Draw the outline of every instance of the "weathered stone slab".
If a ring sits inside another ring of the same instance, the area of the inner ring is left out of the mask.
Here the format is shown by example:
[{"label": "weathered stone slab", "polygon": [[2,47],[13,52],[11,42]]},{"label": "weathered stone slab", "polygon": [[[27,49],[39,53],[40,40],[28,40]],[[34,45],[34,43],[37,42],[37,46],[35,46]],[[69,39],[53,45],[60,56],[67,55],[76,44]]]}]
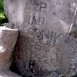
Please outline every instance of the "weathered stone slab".
[{"label": "weathered stone slab", "polygon": [[3,77],[20,77],[20,76],[15,74],[10,71],[10,68],[12,60],[12,56],[14,48],[15,45],[17,40],[18,34],[18,29],[12,29],[4,27],[0,27],[0,76]]},{"label": "weathered stone slab", "polygon": [[[27,73],[24,71],[29,70],[29,72],[33,73],[33,75],[35,74],[36,76],[41,75],[42,77],[46,75],[46,76],[50,74],[48,73],[51,73],[51,71],[56,70],[61,73],[64,73],[69,69],[70,63],[69,61],[72,60],[69,58],[70,54],[70,47],[71,49],[70,43],[68,44],[66,44],[64,40],[63,37],[65,37],[65,39],[69,36],[69,32],[70,28],[72,22],[75,9],[77,4],[77,0],[18,0],[4,0],[5,8],[5,12],[8,17],[10,23],[12,28],[17,28],[21,31],[18,32],[20,33],[19,35],[18,42],[16,48],[16,55],[17,65],[22,75],[24,75]],[[64,42],[59,42],[59,43],[63,43],[61,45],[62,48],[60,48],[59,44],[58,44],[59,38],[63,40]],[[55,47],[59,46],[59,48],[58,49]],[[73,47],[73,51],[75,50]],[[73,36],[72,38],[74,38]],[[68,41],[67,39],[66,41]]]},{"label": "weathered stone slab", "polygon": [[16,42],[18,35],[18,30],[16,29],[11,29],[4,27],[0,27],[0,69],[9,69],[11,62],[11,56],[13,52],[12,52]]}]

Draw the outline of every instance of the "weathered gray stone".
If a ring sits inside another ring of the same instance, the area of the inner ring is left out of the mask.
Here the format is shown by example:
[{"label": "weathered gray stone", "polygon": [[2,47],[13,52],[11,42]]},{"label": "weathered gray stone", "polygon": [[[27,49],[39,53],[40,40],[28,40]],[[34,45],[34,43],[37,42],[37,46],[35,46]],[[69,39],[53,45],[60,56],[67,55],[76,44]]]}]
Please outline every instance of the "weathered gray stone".
[{"label": "weathered gray stone", "polygon": [[0,76],[3,77],[22,77],[8,70],[2,71],[0,69]]},{"label": "weathered gray stone", "polygon": [[[69,74],[69,76],[72,76],[76,74],[77,72],[76,73],[77,67],[77,37],[76,39],[74,35],[76,34],[73,35],[72,33],[71,35],[67,33],[64,34],[57,39],[57,44],[56,48],[58,52],[57,55],[57,61],[59,62],[62,69],[64,69],[65,72],[66,70],[65,74]],[[61,62],[62,63],[60,63],[60,62]],[[67,68],[66,69],[66,67],[67,67]]]},{"label": "weathered gray stone", "polygon": [[[4,0],[5,8],[5,12],[8,17],[9,21],[10,25],[11,23],[12,28],[18,28],[19,30],[19,36],[18,41],[16,47],[16,55],[17,65],[21,73],[21,74],[27,69],[31,70],[34,74],[35,73],[41,74],[41,70],[43,75],[46,72],[44,71],[50,72],[54,70],[56,70],[63,74],[64,73],[68,71],[70,66],[70,62],[71,58],[70,57],[72,52],[75,51],[74,47],[76,46],[75,42],[73,44],[73,48],[72,50],[72,46],[71,48],[72,43],[70,42],[68,43],[65,42],[65,38],[67,42],[68,42],[68,36],[70,39],[69,41],[74,41],[77,39],[72,36],[70,36],[69,33],[69,32],[73,18],[75,9],[77,4],[77,0]],[[32,61],[31,65],[30,62],[30,61]],[[36,68],[38,67],[39,69]],[[71,43],[71,45],[69,44]],[[33,68],[30,68],[31,67]]]},{"label": "weathered gray stone", "polygon": [[11,62],[12,60],[12,56],[15,44],[17,40],[18,34],[18,29],[12,29],[4,27],[0,27],[0,77],[20,77],[20,76],[15,74],[10,71]]},{"label": "weathered gray stone", "polygon": [[13,52],[12,52],[16,42],[18,34],[18,30],[16,29],[11,29],[4,27],[0,27],[0,69],[9,69],[11,62],[11,56]]},{"label": "weathered gray stone", "polygon": [[54,71],[55,72],[53,72],[48,76],[46,77],[59,77],[59,74],[58,73]]}]

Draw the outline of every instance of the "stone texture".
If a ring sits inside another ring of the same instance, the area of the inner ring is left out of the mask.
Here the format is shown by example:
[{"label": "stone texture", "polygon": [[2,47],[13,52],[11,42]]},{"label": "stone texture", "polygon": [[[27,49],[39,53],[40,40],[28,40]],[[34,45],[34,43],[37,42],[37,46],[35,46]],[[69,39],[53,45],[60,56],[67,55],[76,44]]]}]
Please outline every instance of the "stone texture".
[{"label": "stone texture", "polygon": [[[77,38],[75,38],[75,34],[71,34],[71,35],[67,33],[65,34],[64,34],[57,39],[57,44],[56,48],[58,51],[57,55],[58,54],[57,58],[58,56],[57,61],[59,62],[62,69],[67,70],[66,74],[69,74],[71,76],[75,75],[77,72],[77,65],[76,67],[77,63]],[[61,62],[61,63],[60,64],[60,62]],[[67,68],[66,69],[66,67],[67,67]]]},{"label": "stone texture", "polygon": [[3,77],[22,77],[8,70],[5,71],[0,71],[0,76]]},{"label": "stone texture", "polygon": [[18,30],[16,29],[11,29],[4,27],[0,27],[0,69],[8,69],[10,67],[11,61],[11,56],[13,52],[12,52],[16,42],[18,34]]},{"label": "stone texture", "polygon": [[4,27],[0,27],[0,77],[21,77],[15,74],[10,71],[10,68],[12,60],[12,56],[15,44],[17,40],[18,34],[18,29],[12,29]]},{"label": "stone texture", "polygon": [[55,72],[53,72],[48,76],[46,77],[59,77],[59,74],[58,73],[54,71]]},{"label": "stone texture", "polygon": [[[71,58],[71,53],[75,51],[76,44],[75,42],[76,38],[74,36],[70,36],[69,33],[69,32],[72,22],[77,3],[77,0],[18,0],[4,0],[5,8],[5,12],[9,20],[10,25],[11,23],[11,28],[18,28],[19,30],[19,35],[15,51],[16,51],[16,59],[17,65],[19,69],[21,74],[23,75],[27,72],[24,71],[28,70],[37,76],[40,75],[45,77],[45,75],[47,76],[52,71],[57,70],[58,72],[63,74],[67,72],[68,71],[71,64],[70,61],[72,60]],[[76,58],[74,54],[73,53],[72,55],[74,55],[74,61]],[[68,41],[68,36],[71,39]],[[66,43],[65,41],[69,42],[70,43]],[[73,49],[72,47],[73,45]]]}]

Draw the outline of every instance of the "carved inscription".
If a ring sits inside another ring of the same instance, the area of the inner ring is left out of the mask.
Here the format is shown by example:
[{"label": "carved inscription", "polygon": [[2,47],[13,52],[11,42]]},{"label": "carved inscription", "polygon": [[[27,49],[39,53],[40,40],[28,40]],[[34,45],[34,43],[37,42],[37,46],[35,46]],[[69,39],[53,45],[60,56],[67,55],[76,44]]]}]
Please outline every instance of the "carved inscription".
[{"label": "carved inscription", "polygon": [[38,2],[34,1],[33,3],[34,7],[34,11],[45,12],[46,8],[47,8],[47,4],[44,2]]},{"label": "carved inscription", "polygon": [[37,26],[35,25],[39,26],[43,25],[45,21],[45,16],[42,16],[37,13],[35,15],[31,14],[32,15],[28,17],[30,17],[29,20],[27,20],[28,25],[32,25]]},{"label": "carved inscription", "polygon": [[44,49],[45,52],[45,50],[48,51],[48,49],[55,46],[56,42],[56,38],[57,38],[60,36],[56,34],[58,33],[51,31],[47,31],[46,29],[46,31],[42,29],[43,30],[40,30],[40,26],[45,25],[45,19],[46,15],[47,3],[40,1],[36,0],[32,0],[31,5],[32,3],[33,11],[32,13],[31,11],[29,18],[30,16],[29,22],[28,20],[30,27],[28,30],[28,32],[29,36],[33,37],[34,41],[30,44],[33,44],[31,45],[35,47],[33,48],[35,52],[35,49],[39,50],[39,51],[43,49]]},{"label": "carved inscription", "polygon": [[35,42],[38,46],[40,42],[41,45],[44,45],[50,47],[54,47],[56,43],[56,38],[57,38],[61,35],[63,34],[57,35],[57,33],[56,32],[50,31],[40,30],[34,27],[35,28],[29,28],[28,31],[29,36],[33,37],[35,41]]},{"label": "carved inscription", "polygon": [[[33,4],[34,11],[37,11],[38,12],[38,18],[37,15],[35,14],[35,16],[32,16],[32,22],[31,22],[31,26],[32,24],[38,25],[38,26],[44,24],[44,21],[45,21],[45,16],[44,16],[45,15],[44,12],[46,12],[47,4],[44,2],[35,1],[32,3]],[[42,13],[40,14],[40,13]],[[41,14],[43,14],[41,15]]]},{"label": "carved inscription", "polygon": [[[43,25],[45,23],[46,11],[47,7],[47,3],[36,0],[32,0],[32,2],[29,0],[26,5],[28,5],[25,7],[28,7],[28,10],[25,11],[27,12],[26,15],[29,19],[27,21],[28,25],[33,25],[37,26],[35,25],[39,26]],[[31,3],[30,4],[30,2],[31,2]],[[32,6],[29,6],[30,5]],[[32,9],[34,10],[31,10]],[[30,11],[32,12],[29,12]]]}]

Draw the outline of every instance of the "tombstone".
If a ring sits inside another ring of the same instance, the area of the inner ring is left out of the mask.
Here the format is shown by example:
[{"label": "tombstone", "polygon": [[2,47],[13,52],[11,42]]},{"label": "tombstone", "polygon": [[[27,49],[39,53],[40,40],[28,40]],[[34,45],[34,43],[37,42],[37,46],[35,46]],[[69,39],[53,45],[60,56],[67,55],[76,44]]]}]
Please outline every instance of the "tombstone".
[{"label": "tombstone", "polygon": [[10,71],[11,61],[12,63],[12,58],[14,47],[16,43],[18,35],[18,29],[12,29],[4,27],[0,27],[0,77],[22,77]]},{"label": "tombstone", "polygon": [[[71,64],[71,62],[70,64],[71,58],[69,57],[71,53],[71,50],[68,48],[71,47],[72,48],[69,44],[70,44],[70,42],[65,44],[65,40],[64,42],[65,38],[67,42],[68,42],[68,36],[69,38],[72,37],[74,42],[76,38],[73,37],[75,36],[70,36],[69,33],[73,18],[75,9],[76,9],[77,1],[77,0],[4,0],[4,7],[5,13],[8,18],[10,26],[8,27],[14,28],[18,28],[19,30],[19,35],[17,43],[15,50],[16,62],[18,68],[19,68],[21,75],[25,75],[27,70],[37,77],[38,76],[43,77],[50,76],[51,72],[53,71],[57,71],[62,74],[66,73],[68,71]],[[59,39],[59,38],[63,40],[61,42]],[[72,50],[74,51],[74,45],[73,48]]]}]

